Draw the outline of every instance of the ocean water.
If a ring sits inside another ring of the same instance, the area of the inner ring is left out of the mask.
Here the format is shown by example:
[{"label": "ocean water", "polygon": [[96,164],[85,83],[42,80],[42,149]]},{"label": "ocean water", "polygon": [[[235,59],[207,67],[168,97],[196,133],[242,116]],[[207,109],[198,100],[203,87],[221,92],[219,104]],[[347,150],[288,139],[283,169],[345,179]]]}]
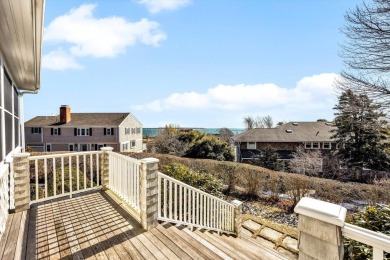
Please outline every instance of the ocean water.
[{"label": "ocean water", "polygon": [[[203,133],[210,134],[218,134],[221,128],[180,128],[178,129],[187,130],[196,130]],[[153,137],[157,136],[158,133],[164,129],[163,127],[161,128],[143,128],[143,136],[146,137]],[[244,132],[245,129],[241,128],[229,128],[235,135]]]}]

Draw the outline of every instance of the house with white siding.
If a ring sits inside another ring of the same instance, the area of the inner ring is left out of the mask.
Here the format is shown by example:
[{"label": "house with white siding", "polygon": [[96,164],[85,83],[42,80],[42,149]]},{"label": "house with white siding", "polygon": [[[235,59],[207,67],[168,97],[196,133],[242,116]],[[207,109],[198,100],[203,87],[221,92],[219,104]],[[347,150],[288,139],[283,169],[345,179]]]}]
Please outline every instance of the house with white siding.
[{"label": "house with white siding", "polygon": [[60,107],[60,116],[38,116],[28,120],[25,124],[26,147],[30,148],[34,151],[46,152],[55,151],[98,151],[102,147],[109,146],[114,148],[114,151],[123,152],[142,152],[142,124],[135,116],[128,112],[124,113],[71,113],[71,107],[64,105]]}]

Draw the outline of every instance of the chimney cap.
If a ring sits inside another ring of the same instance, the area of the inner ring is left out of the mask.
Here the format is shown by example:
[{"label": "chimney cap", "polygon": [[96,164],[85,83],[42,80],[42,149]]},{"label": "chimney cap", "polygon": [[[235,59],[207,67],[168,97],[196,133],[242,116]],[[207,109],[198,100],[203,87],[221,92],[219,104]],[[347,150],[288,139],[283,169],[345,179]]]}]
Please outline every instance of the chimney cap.
[{"label": "chimney cap", "polygon": [[69,105],[61,105],[61,107],[69,107]]}]

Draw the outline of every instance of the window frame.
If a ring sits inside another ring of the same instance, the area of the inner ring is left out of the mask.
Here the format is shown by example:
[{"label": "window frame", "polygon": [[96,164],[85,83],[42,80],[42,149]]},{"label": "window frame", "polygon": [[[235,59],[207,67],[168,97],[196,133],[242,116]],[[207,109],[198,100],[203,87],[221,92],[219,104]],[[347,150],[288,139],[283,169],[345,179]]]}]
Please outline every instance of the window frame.
[{"label": "window frame", "polygon": [[[331,142],[325,142],[323,143],[322,144],[322,148],[328,150],[332,149],[331,148]],[[329,145],[329,147],[325,147],[325,145]]]},{"label": "window frame", "polygon": [[77,128],[77,136],[90,136],[90,128]]},{"label": "window frame", "polygon": [[256,142],[247,142],[247,149],[256,149]]}]

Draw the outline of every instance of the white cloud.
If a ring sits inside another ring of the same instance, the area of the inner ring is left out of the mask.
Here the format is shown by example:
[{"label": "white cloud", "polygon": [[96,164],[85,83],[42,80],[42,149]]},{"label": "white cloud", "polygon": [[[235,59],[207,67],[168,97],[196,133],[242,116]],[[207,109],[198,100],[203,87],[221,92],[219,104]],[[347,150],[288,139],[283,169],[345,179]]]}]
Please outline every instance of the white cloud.
[{"label": "white cloud", "polygon": [[156,13],[160,12],[164,10],[175,10],[186,6],[190,4],[192,2],[189,0],[139,0],[138,2],[143,5],[145,5],[150,13]]},{"label": "white cloud", "polygon": [[83,67],[75,61],[74,57],[73,57],[65,52],[61,49],[58,49],[47,54],[43,55],[42,62],[42,67],[47,69],[54,70],[79,69]]},{"label": "white cloud", "polygon": [[225,85],[221,84],[209,89],[203,93],[194,92],[174,93],[163,99],[159,99],[145,104],[132,107],[138,110],[160,111],[171,110],[207,110],[212,109],[233,111],[232,110],[244,111],[259,110],[273,112],[287,111],[297,113],[300,111],[306,113],[311,110],[331,109],[333,107],[335,98],[333,88],[334,81],[338,76],[332,73],[325,73],[303,78],[299,80],[294,88],[289,88],[281,87],[271,83],[265,84],[247,85],[243,84],[235,85]]},{"label": "white cloud", "polygon": [[[159,46],[160,42],[167,38],[165,34],[160,30],[158,23],[144,18],[136,22],[130,22],[123,18],[114,16],[102,18],[97,18],[93,16],[93,12],[96,7],[94,4],[86,4],[71,10],[67,13],[54,19],[45,29],[44,38],[44,42],[50,42],[54,44],[70,44],[69,53],[74,57],[90,56],[98,58],[105,57],[114,57],[125,52],[127,47],[132,46],[138,43],[155,46]],[[56,63],[54,54],[51,59]],[[59,58],[64,58],[60,55]]]}]

